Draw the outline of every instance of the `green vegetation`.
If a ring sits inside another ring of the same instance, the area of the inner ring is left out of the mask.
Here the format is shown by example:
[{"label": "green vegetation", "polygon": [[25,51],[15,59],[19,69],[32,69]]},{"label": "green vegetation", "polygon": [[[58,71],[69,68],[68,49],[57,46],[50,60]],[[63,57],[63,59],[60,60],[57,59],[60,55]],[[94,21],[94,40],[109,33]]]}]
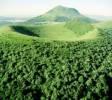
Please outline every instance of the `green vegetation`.
[{"label": "green vegetation", "polygon": [[108,29],[112,28],[112,21],[111,20],[109,21],[104,21],[96,24],[96,25],[98,28],[107,29],[108,27]]},{"label": "green vegetation", "polygon": [[94,27],[89,23],[85,20],[75,19],[74,20],[68,21],[65,26],[69,29],[73,31],[75,34],[79,35],[79,36],[84,34],[94,29]]},{"label": "green vegetation", "polygon": [[[93,39],[97,38],[99,33],[96,28],[93,28],[93,26],[89,24],[84,24],[83,22],[81,26],[81,21],[79,26],[79,24],[77,24],[78,23],[80,22],[78,22],[75,24],[73,29],[75,29],[76,26],[76,30],[73,30],[69,28],[67,28],[71,26],[67,23],[68,24],[62,23],[51,24],[37,25],[26,25],[28,26],[23,25],[19,26],[21,25],[17,26],[19,25],[7,26],[7,27],[5,26],[0,28],[0,33],[4,33],[3,36],[9,34],[11,34],[10,36],[11,36],[15,35],[14,36],[18,35],[17,36],[21,34],[21,38],[23,33],[24,37],[26,34],[26,38],[28,36],[35,36],[35,38],[38,37],[40,39],[53,40],[68,41],[76,41],[83,40],[83,38],[86,39]],[[72,25],[73,27],[73,24]],[[70,26],[67,26],[68,25]],[[13,33],[13,35],[12,34]]]},{"label": "green vegetation", "polygon": [[[39,42],[39,40],[34,39],[30,39],[30,42],[23,42],[23,43],[15,41],[7,40],[0,41],[0,94],[0,98],[12,100],[13,99],[17,99],[34,100],[39,99],[44,100],[48,99],[55,100],[59,99],[64,100],[69,98],[70,99],[76,99],[74,100],[83,99],[93,99],[91,100],[100,99],[109,99],[111,96],[111,85],[112,70],[111,66],[112,54],[111,55],[112,49],[112,44],[111,37],[112,36],[108,35],[107,36],[98,40],[91,41],[73,42],[60,42],[56,41],[46,42]],[[110,34],[110,30],[101,30],[106,34]]]}]

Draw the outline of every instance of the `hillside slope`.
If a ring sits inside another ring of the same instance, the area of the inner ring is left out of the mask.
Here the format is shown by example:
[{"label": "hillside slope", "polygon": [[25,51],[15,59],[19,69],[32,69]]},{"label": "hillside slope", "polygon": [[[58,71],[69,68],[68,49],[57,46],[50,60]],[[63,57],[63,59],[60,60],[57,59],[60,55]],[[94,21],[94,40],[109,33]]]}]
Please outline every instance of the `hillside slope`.
[{"label": "hillside slope", "polygon": [[69,29],[75,33],[73,34],[77,34],[78,36],[83,35],[88,32],[94,30],[94,26],[88,22],[89,21],[83,18],[82,19],[78,18],[76,19],[74,19],[70,21],[66,22],[65,27]]},{"label": "hillside slope", "polygon": [[37,25],[31,26],[5,26],[0,28],[0,37],[5,38],[3,39],[8,38],[13,40],[13,39],[17,40],[16,39],[21,41],[21,39],[26,40],[26,38],[30,40],[30,39],[34,38],[44,40],[49,40],[47,41],[52,40],[67,41],[80,41],[81,39],[81,42],[84,38],[84,40],[93,39],[97,38],[98,34],[98,32],[96,31],[93,30],[95,29],[89,30],[89,31],[82,34],[78,34],[69,29],[70,28],[65,27],[65,24],[55,24],[51,25],[45,25],[35,26]]}]

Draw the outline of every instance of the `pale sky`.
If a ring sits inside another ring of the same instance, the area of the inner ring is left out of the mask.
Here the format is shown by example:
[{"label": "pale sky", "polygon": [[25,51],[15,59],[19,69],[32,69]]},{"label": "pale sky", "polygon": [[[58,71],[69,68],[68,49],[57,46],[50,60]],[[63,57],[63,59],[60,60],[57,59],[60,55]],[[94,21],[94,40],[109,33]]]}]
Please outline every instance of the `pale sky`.
[{"label": "pale sky", "polygon": [[21,17],[31,17],[39,15],[44,13],[50,9],[51,9],[56,6],[58,5],[62,5],[64,6],[76,8],[77,10],[83,14],[88,15],[97,15],[112,16],[112,0],[0,0],[0,16]]}]

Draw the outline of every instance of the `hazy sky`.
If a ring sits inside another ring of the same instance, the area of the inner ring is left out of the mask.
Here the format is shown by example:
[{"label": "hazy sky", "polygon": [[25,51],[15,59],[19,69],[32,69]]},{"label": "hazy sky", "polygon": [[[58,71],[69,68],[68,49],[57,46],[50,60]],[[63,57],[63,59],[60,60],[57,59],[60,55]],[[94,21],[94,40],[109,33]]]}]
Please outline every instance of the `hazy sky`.
[{"label": "hazy sky", "polygon": [[36,16],[42,14],[52,8],[58,5],[62,5],[64,6],[76,8],[78,10],[83,14],[94,15],[99,15],[112,16],[112,0],[0,0],[0,16],[12,16],[25,17]]}]

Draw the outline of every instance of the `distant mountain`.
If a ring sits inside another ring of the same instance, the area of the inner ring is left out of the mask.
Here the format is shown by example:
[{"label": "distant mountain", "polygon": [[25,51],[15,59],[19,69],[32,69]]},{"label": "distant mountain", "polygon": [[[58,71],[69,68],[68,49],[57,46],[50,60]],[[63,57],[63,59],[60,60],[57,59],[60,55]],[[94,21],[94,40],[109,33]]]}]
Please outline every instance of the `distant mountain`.
[{"label": "distant mountain", "polygon": [[18,22],[22,22],[28,20],[28,18],[24,18],[14,17],[10,17],[0,16],[0,23],[6,22],[4,23],[8,22],[6,23],[12,22],[13,23]]},{"label": "distant mountain", "polygon": [[94,15],[86,15],[89,17],[100,21],[111,20],[112,20],[112,16],[106,16]]},{"label": "distant mountain", "polygon": [[0,16],[0,20],[14,20],[15,18],[14,17],[10,17]]},{"label": "distant mountain", "polygon": [[9,25],[11,23],[7,20],[12,20],[12,17],[8,17],[0,16],[0,26],[3,25]]},{"label": "distant mountain", "polygon": [[18,24],[19,22],[23,22],[29,19],[27,18],[23,18],[11,17],[0,16],[0,26],[7,25]]},{"label": "distant mountain", "polygon": [[80,13],[79,11],[73,8],[70,8],[62,6],[56,6],[56,7],[52,9],[44,14],[31,19],[26,22],[32,23],[47,22],[63,22],[68,21],[75,18],[80,18],[84,20],[87,20],[89,22],[93,22],[94,20],[87,17],[81,14]]},{"label": "distant mountain", "polygon": [[6,21],[5,21],[0,21],[0,26],[5,25],[9,25],[13,23]]}]

